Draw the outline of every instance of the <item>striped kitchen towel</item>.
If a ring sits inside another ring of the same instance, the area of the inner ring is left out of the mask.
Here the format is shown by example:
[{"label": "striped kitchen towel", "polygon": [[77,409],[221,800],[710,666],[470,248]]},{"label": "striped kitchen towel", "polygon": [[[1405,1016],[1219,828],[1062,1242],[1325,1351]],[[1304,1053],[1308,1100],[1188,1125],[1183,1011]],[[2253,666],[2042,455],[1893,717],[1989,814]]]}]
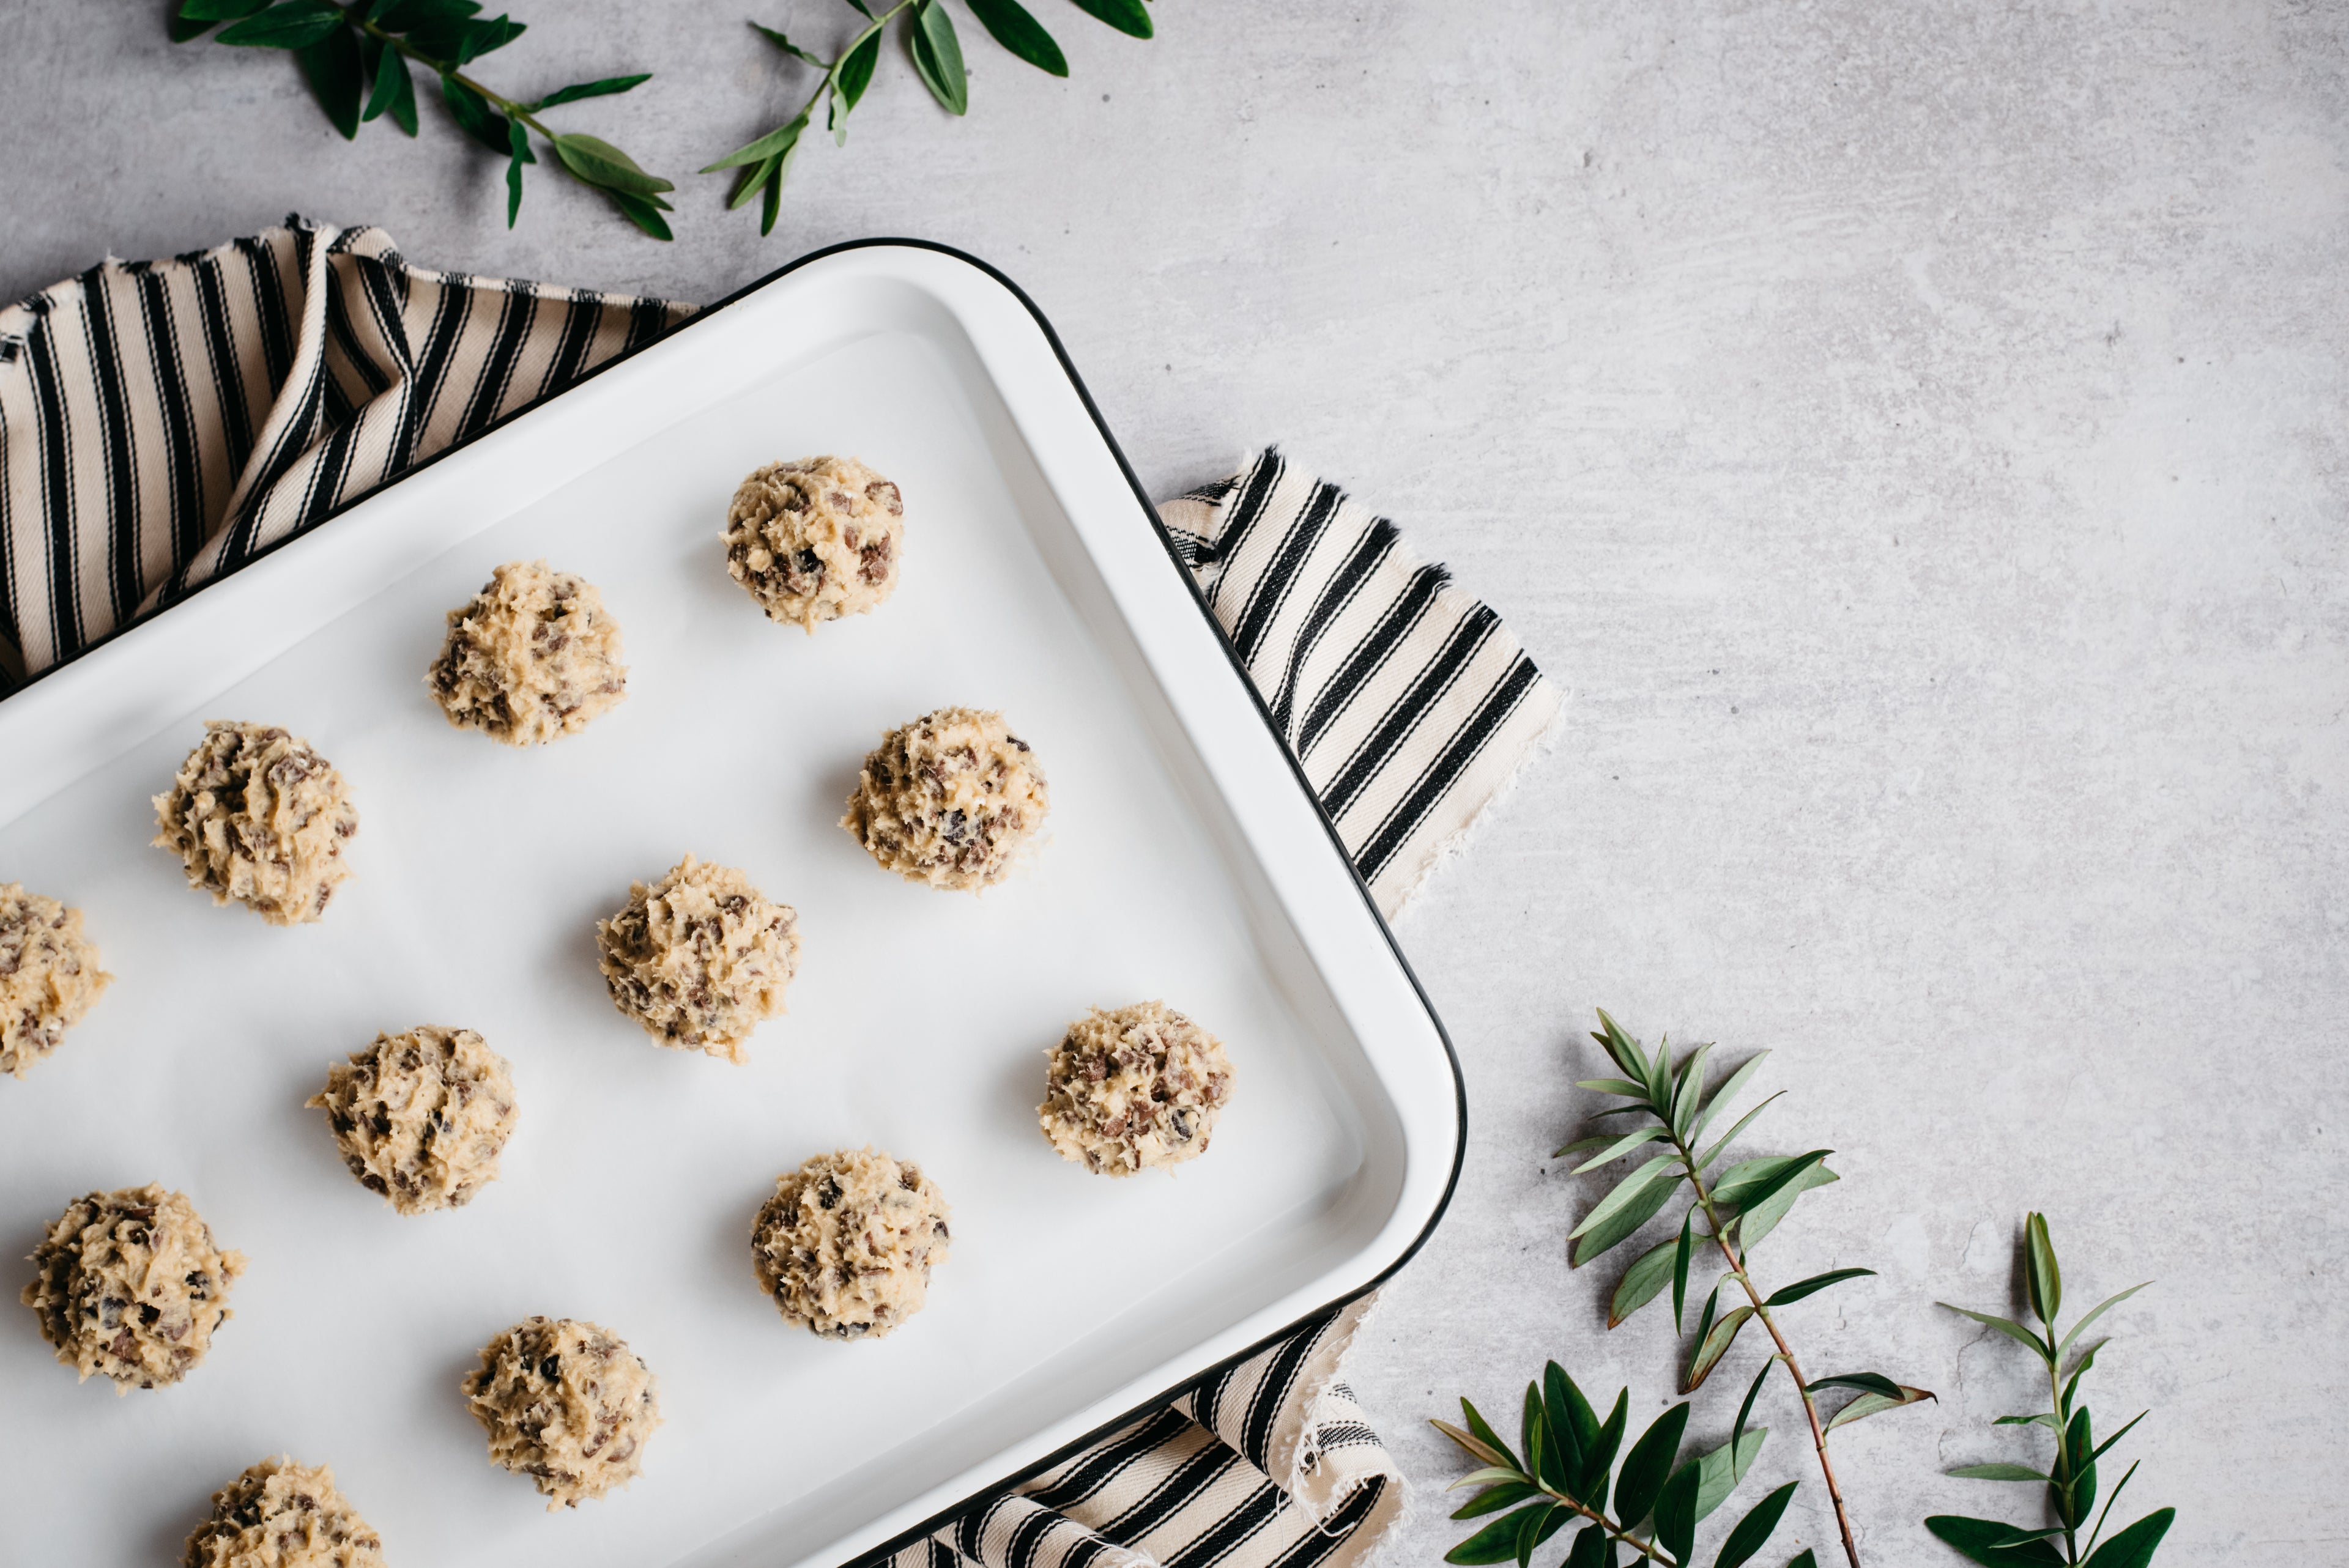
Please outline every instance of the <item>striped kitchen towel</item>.
[{"label": "striped kitchen towel", "polygon": [[[257,236],[162,263],[106,263],[0,312],[0,693],[60,667],[105,636],[216,581],[405,469],[660,335],[692,306],[418,269],[376,228],[338,229],[295,219]],[[1267,449],[1232,476],[1160,507],[1166,532],[1388,916],[1451,854],[1554,727],[1559,701],[1495,614],[1408,552],[1393,525]],[[1346,1568],[1364,1558],[1403,1510],[1402,1479],[1339,1374],[1371,1301],[1367,1298],[1330,1310],[1157,1409],[897,1550],[888,1568]]]}]

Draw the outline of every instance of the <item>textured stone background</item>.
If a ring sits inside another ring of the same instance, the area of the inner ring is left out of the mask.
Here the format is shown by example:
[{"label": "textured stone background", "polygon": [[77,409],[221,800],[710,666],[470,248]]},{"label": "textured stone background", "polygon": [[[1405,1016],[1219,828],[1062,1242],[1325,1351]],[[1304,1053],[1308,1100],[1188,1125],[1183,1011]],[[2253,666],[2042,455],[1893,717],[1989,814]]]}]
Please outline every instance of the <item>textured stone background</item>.
[{"label": "textured stone background", "polygon": [[[1835,1147],[1844,1182],[1807,1200],[1759,1260],[1773,1279],[1857,1264],[1882,1273],[1787,1312],[1814,1373],[1874,1367],[1943,1397],[1840,1434],[1842,1466],[1873,1563],[1951,1562],[1917,1520],[2026,1496],[1936,1472],[2016,1449],[1985,1424],[2033,1397],[2023,1354],[1930,1305],[2010,1301],[2013,1233],[2026,1206],[2049,1210],[2077,1300],[2148,1278],[2092,1380],[2106,1425],[2149,1405],[2133,1501],[2181,1508],[2164,1563],[2345,1563],[2341,1057],[2349,997],[2349,11],[2312,0],[2075,0],[1963,5],[1164,0],[1158,40],[1136,45],[1041,0],[1075,66],[1067,84],[1020,67],[968,29],[974,110],[950,123],[891,57],[844,150],[809,148],[772,241],[688,177],[674,246],[637,239],[582,191],[543,177],[508,234],[497,170],[429,109],[419,144],[374,127],[340,145],[283,57],[162,41],[160,4],[12,5],[0,29],[0,294],[27,292],[98,257],[175,253],[304,213],[383,224],[420,262],[711,300],[808,248],[869,233],[930,236],[996,261],[1050,315],[1145,480],[1171,492],[1269,438],[1352,485],[1501,609],[1572,697],[1567,738],[1401,926],[1467,1067],[1474,1140],[1449,1221],[1395,1284],[1354,1376],[1413,1476],[1439,1486],[1456,1465],[1422,1422],[1464,1391],[1501,1408],[1546,1355],[1659,1409],[1674,1357],[1656,1312],[1604,1335],[1611,1268],[1568,1274],[1561,1237],[1598,1190],[1543,1158],[1576,1124],[1594,1003],[1641,1031],[1775,1050],[1764,1148]],[[646,89],[568,116],[677,175],[772,124],[805,84],[750,36],[734,4],[539,3],[529,36],[483,71],[520,91],[626,67],[657,71]],[[1774,1391],[1761,1482],[1807,1475],[1791,1408]],[[1749,1343],[1698,1399],[1698,1430],[1723,1434],[1757,1352]],[[823,0],[771,0],[759,14],[827,43],[851,18]],[[1766,1562],[1830,1538],[1812,1480]],[[1432,1563],[1454,1536],[1431,1492],[1395,1563]]]}]

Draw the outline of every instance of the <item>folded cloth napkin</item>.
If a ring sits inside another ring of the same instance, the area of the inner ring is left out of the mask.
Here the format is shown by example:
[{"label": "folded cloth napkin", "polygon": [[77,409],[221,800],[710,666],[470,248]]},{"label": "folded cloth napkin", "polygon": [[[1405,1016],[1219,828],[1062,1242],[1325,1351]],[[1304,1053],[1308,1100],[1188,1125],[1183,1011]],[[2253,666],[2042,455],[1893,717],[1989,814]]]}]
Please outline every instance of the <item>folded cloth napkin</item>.
[{"label": "folded cloth napkin", "polygon": [[[109,634],[227,574],[407,469],[652,339],[691,313],[690,305],[417,269],[374,227],[341,230],[293,218],[282,229],[166,262],[102,263],[0,313],[0,691],[58,667]],[[1495,614],[1411,554],[1393,526],[1267,449],[1229,477],[1159,507],[1163,525],[1384,913],[1391,917],[1501,793],[1553,728],[1559,699]],[[1371,1298],[1333,1307],[1082,1451],[989,1498],[896,1553],[890,1568],[1347,1568],[1365,1557],[1403,1510],[1403,1480],[1339,1374]]]}]

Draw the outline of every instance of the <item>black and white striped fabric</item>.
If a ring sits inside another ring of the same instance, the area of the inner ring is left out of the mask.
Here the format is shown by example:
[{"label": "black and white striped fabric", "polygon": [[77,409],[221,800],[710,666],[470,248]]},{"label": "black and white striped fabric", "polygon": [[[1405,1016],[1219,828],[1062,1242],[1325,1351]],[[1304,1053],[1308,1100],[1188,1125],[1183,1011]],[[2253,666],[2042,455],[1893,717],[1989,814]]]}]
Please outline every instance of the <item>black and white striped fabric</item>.
[{"label": "black and white striped fabric", "polygon": [[[0,693],[57,669],[109,634],[217,580],[409,467],[667,330],[691,306],[417,269],[375,228],[336,229],[293,219],[282,229],[164,263],[107,262],[0,314]],[[1408,552],[1395,528],[1268,449],[1229,478],[1161,506],[1164,524],[1383,910],[1391,916],[1468,831],[1552,728],[1559,700],[1495,614]],[[1402,1480],[1339,1373],[1371,1303],[1368,1298],[1330,1311],[1081,1452],[970,1509],[888,1562],[899,1568],[1352,1568],[1402,1511]]]}]

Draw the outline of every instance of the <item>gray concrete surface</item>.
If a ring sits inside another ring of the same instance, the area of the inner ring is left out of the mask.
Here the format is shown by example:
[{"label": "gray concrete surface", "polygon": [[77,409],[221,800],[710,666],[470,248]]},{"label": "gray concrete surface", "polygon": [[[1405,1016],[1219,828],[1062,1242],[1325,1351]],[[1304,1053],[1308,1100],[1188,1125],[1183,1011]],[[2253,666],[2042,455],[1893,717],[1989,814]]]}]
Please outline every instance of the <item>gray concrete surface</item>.
[{"label": "gray concrete surface", "polygon": [[[1464,1391],[1499,1407],[1546,1357],[1660,1409],[1675,1353],[1656,1316],[1602,1331],[1612,1269],[1568,1274],[1561,1238],[1599,1188],[1544,1159],[1577,1123],[1594,1003],[1642,1031],[1775,1051],[1764,1148],[1835,1147],[1843,1183],[1808,1199],[1762,1256],[1772,1279],[1852,1264],[1881,1272],[1786,1314],[1813,1372],[1880,1368],[1942,1397],[1839,1434],[1842,1471],[1873,1563],[1954,1562],[1918,1527],[1928,1511],[2031,1508],[2027,1492],[1937,1474],[2022,1447],[1986,1423],[2033,1397],[2023,1353],[1930,1305],[2013,1301],[2012,1240],[2026,1206],[2051,1212],[2075,1300],[2148,1279],[2090,1380],[2106,1426],[2148,1406],[2131,1501],[2181,1510],[2164,1563],[2345,1563],[2342,1047],[2349,1003],[2349,541],[2348,11],[2303,0],[2048,0],[2037,5],[1789,4],[1164,0],[1156,42],[1133,44],[1046,0],[1075,74],[1053,83],[975,37],[972,115],[950,123],[892,56],[844,150],[810,148],[772,241],[689,178],[673,247],[638,240],[581,191],[542,179],[508,234],[496,170],[429,111],[424,139],[333,139],[284,58],[161,40],[161,5],[19,4],[0,28],[0,292],[27,291],[99,256],[165,254],[303,212],[385,224],[419,261],[709,300],[811,247],[867,233],[928,235],[997,261],[1048,310],[1145,480],[1172,491],[1271,438],[1356,487],[1500,608],[1573,697],[1567,738],[1401,927],[1466,1064],[1473,1140],[1450,1220],[1397,1282],[1353,1375],[1413,1475],[1440,1486],[1456,1463],[1422,1423]],[[483,74],[533,89],[622,67],[659,73],[634,97],[567,115],[678,174],[770,125],[796,91],[731,3],[528,6],[532,33]],[[1759,1351],[1747,1345],[1697,1401],[1699,1430],[1723,1433]],[[851,19],[826,0],[773,0],[758,13],[824,42]],[[1812,1476],[1775,1391],[1761,1481]],[[1433,1563],[1454,1537],[1431,1491],[1392,1562]],[[1831,1538],[1811,1479],[1766,1563]]]}]

